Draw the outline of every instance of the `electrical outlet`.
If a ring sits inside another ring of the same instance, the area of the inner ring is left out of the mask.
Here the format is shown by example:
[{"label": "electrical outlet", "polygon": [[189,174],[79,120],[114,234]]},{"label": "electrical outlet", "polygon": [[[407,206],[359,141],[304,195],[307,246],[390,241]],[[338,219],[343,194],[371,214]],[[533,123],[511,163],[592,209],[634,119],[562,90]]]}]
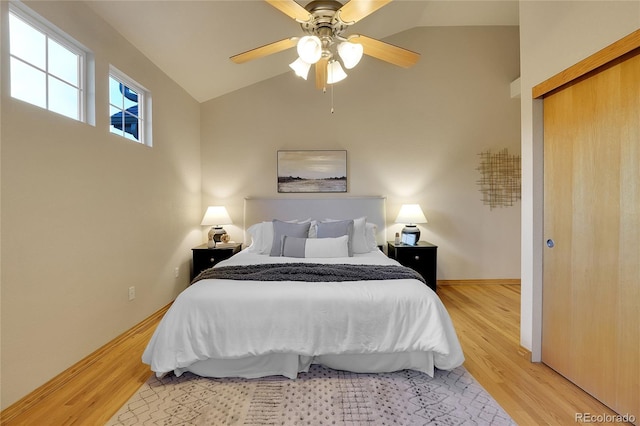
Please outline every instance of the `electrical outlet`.
[{"label": "electrical outlet", "polygon": [[175,267],[174,272],[175,279],[176,278],[180,277],[179,276],[179,267]]},{"label": "electrical outlet", "polygon": [[133,286],[129,287],[128,292],[129,299],[130,301],[135,299],[136,295],[135,294],[135,288],[136,287]]}]

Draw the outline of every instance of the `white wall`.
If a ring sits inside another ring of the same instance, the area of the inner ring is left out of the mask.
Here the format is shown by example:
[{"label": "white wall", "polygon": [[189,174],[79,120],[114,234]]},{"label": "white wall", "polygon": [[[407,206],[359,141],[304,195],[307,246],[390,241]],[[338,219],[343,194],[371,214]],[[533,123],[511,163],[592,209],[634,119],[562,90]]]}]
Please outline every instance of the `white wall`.
[{"label": "white wall", "polygon": [[[6,13],[8,3],[2,2],[2,113],[1,204],[2,230],[1,246],[2,326],[2,408],[6,407],[170,302],[189,282],[190,248],[200,242],[200,105],[81,2],[28,2],[29,6],[93,51],[96,59],[96,127],[87,125],[10,98],[9,93]],[[149,148],[110,134],[108,128],[108,70],[110,62],[151,91],[153,98],[154,146]],[[136,286],[136,300],[128,301],[128,286]],[[174,267],[179,267],[180,277],[174,278]]]},{"label": "white wall", "polygon": [[[517,27],[423,27],[400,33],[387,41],[421,53],[422,57],[414,68],[404,69],[367,57],[353,70],[348,78],[323,94],[315,89],[313,70],[307,82],[287,73],[202,104],[202,171],[203,205],[225,204],[235,225],[225,227],[233,239],[242,241],[243,198],[249,196],[278,196],[276,185],[276,151],[283,149],[346,149],[348,153],[348,195],[387,195],[387,218],[392,223],[402,203],[420,203],[430,223],[421,226],[423,238],[438,245],[438,279],[520,278],[520,205],[492,210],[482,204],[478,184],[479,152],[507,148],[512,154],[520,154],[520,101],[510,97],[510,83],[519,76],[519,39]],[[389,239],[403,226],[389,223]],[[293,51],[290,58],[283,57],[283,68],[296,57]],[[259,66],[259,61],[237,66]],[[330,113],[332,96],[335,114]]]},{"label": "white wall", "polygon": [[540,356],[542,271],[542,253],[543,247],[542,224],[542,141],[540,133],[541,114],[541,101],[532,101],[532,88],[538,84],[634,31],[640,28],[640,1],[520,1],[520,24],[521,86],[523,199],[522,206],[522,274],[521,345],[531,350],[536,361]]}]

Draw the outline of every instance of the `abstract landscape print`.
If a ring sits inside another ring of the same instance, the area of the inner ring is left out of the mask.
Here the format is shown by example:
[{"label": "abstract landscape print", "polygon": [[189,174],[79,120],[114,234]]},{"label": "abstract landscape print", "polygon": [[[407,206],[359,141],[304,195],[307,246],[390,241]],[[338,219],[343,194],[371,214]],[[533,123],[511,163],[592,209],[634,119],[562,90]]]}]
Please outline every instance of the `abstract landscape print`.
[{"label": "abstract landscape print", "polygon": [[279,150],[277,154],[277,185],[279,193],[308,193],[331,192],[347,192],[347,150]]}]

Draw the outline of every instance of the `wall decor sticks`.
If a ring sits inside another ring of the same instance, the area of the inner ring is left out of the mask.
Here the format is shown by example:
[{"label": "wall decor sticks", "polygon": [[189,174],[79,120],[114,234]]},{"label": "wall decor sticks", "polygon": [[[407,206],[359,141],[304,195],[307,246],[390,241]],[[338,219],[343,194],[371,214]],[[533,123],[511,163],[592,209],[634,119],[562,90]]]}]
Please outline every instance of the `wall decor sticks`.
[{"label": "wall decor sticks", "polygon": [[476,169],[480,171],[481,177],[477,182],[480,187],[483,203],[489,206],[491,210],[496,207],[500,207],[513,206],[516,201],[521,199],[521,156],[508,154],[508,149],[504,148],[495,154],[488,150],[479,154],[480,158],[480,166]]}]

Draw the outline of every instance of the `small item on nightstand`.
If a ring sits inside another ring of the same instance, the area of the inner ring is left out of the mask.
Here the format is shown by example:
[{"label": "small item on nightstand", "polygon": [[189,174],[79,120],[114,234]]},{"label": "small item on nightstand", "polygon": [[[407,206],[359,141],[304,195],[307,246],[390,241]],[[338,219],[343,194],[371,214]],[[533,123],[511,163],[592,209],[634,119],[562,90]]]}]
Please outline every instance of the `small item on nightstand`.
[{"label": "small item on nightstand", "polygon": [[230,240],[230,235],[228,234],[224,234],[220,236],[220,241],[223,243],[228,243]]},{"label": "small item on nightstand", "polygon": [[217,242],[215,248],[227,248],[236,246],[237,244],[236,242],[231,240],[227,239],[229,241],[225,242]]},{"label": "small item on nightstand", "polygon": [[397,231],[395,234],[395,241],[394,241],[397,246],[398,243],[399,245],[401,241],[400,239],[400,235]]},{"label": "small item on nightstand", "polygon": [[214,233],[210,230],[208,234],[208,238],[207,245],[208,248],[215,248],[216,244],[215,240],[214,239]]}]

